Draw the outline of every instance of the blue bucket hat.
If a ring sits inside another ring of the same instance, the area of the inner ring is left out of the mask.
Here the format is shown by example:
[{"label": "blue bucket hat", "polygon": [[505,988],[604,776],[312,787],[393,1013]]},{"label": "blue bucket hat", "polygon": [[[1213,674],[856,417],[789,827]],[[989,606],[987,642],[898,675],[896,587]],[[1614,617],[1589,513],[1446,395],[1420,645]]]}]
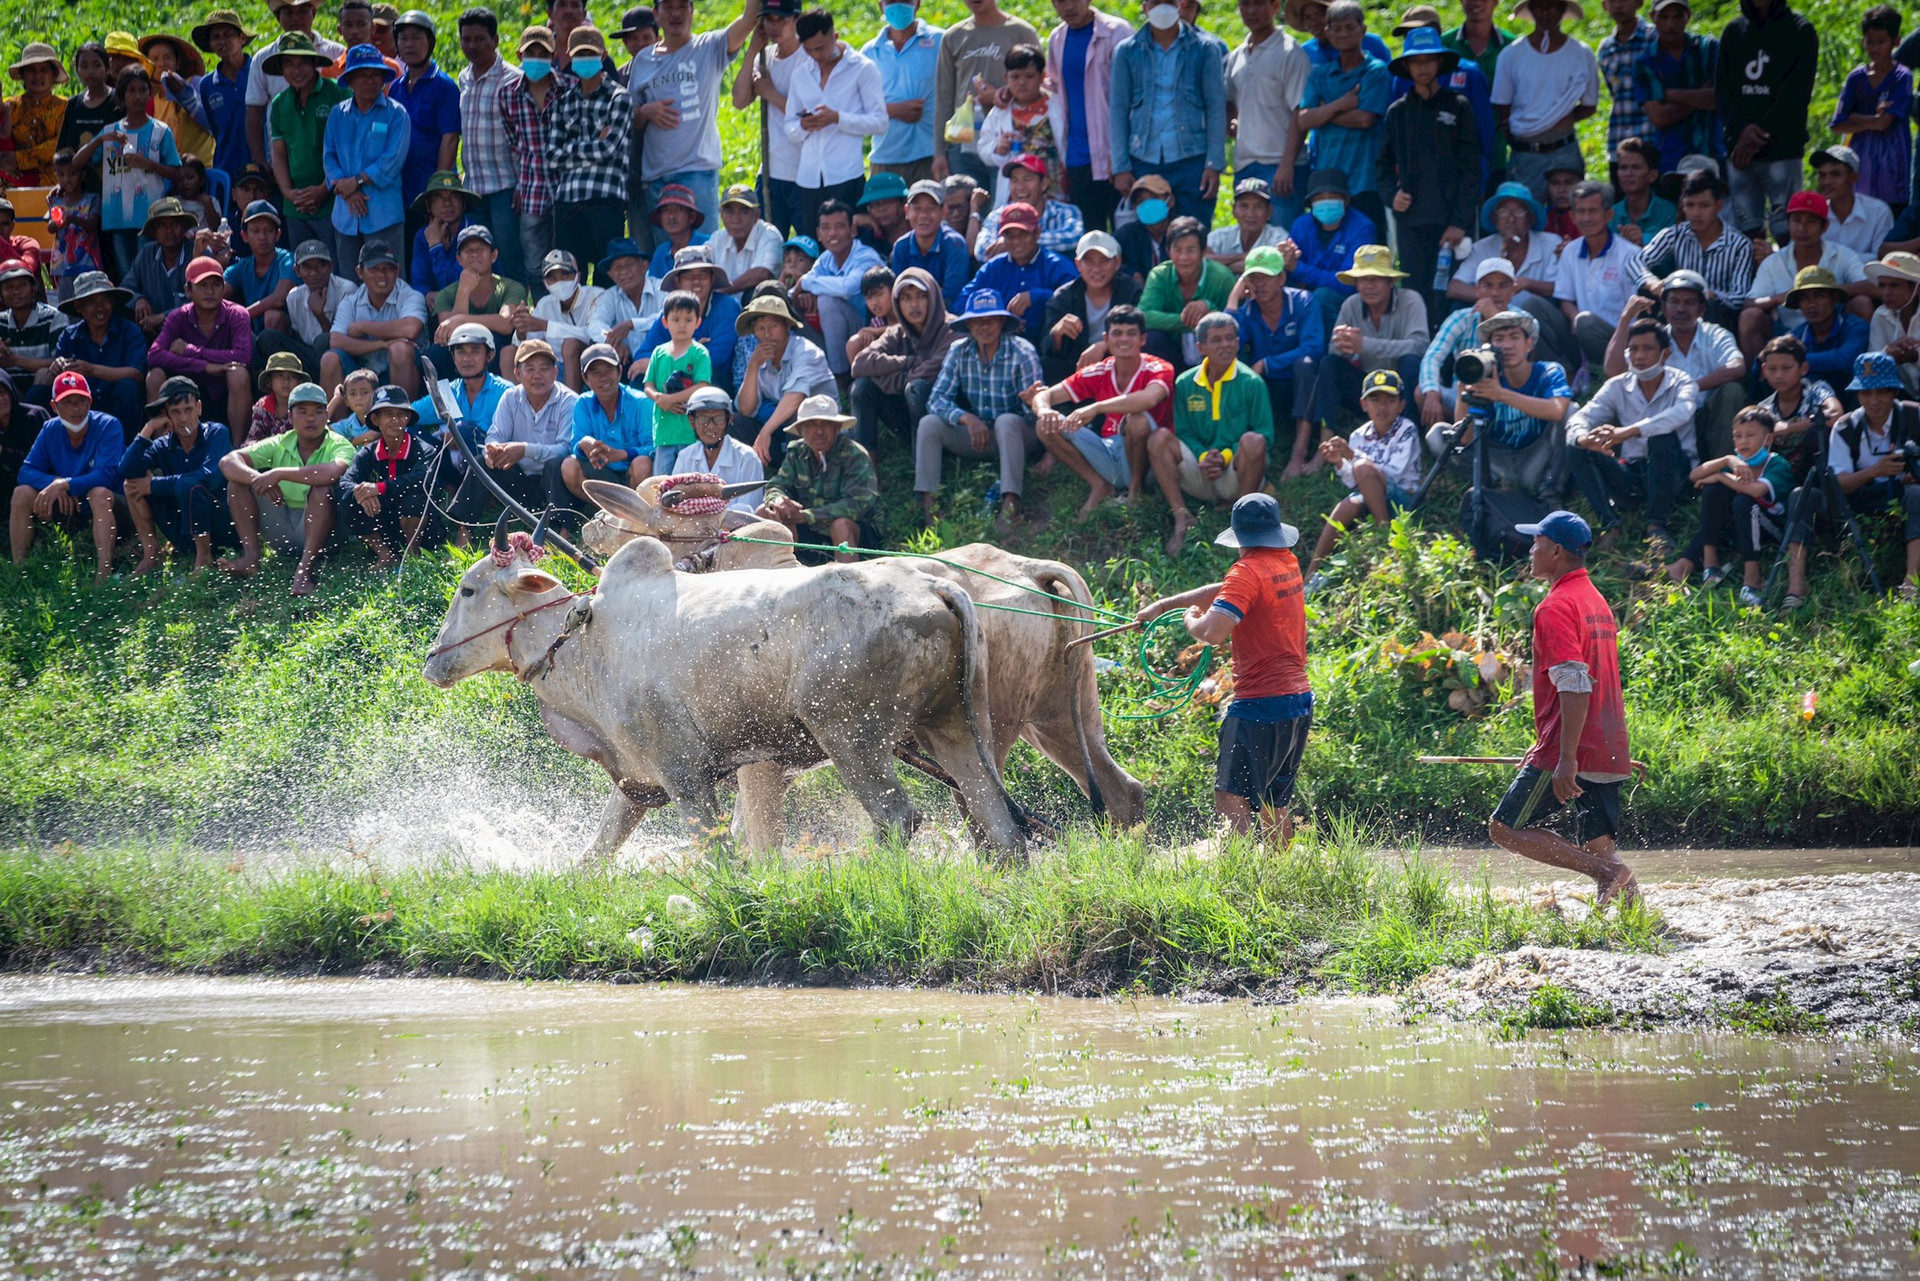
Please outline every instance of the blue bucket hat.
[{"label": "blue bucket hat", "polygon": [[1517,200],[1527,207],[1533,217],[1533,229],[1544,231],[1547,217],[1546,212],[1524,183],[1506,182],[1499,185],[1483,205],[1481,211],[1482,226],[1492,227],[1494,218],[1494,211],[1500,203],[1509,200]]},{"label": "blue bucket hat", "polygon": [[606,250],[606,255],[597,266],[596,271],[599,276],[610,276],[610,266],[616,260],[629,257],[636,258],[646,261],[647,257],[634,239],[622,237],[610,241]]},{"label": "blue bucket hat", "polygon": [[990,289],[983,288],[974,291],[967,301],[966,307],[951,323],[951,328],[962,333],[967,333],[968,321],[986,318],[999,318],[1018,322],[1019,318],[1005,308],[998,293]]},{"label": "blue bucket hat", "polygon": [[379,50],[371,44],[358,44],[348,50],[338,80],[345,83],[356,71],[367,70],[377,70],[388,76],[392,74]]},{"label": "blue bucket hat", "polygon": [[1892,390],[1898,392],[1904,389],[1894,358],[1883,351],[1861,354],[1855,359],[1853,380],[1846,389],[1852,391],[1875,390]]},{"label": "blue bucket hat", "polygon": [[1230,527],[1219,534],[1214,541],[1218,545],[1237,548],[1292,548],[1299,540],[1299,529],[1283,522],[1281,509],[1275,497],[1262,493],[1252,493],[1239,498],[1231,510]]},{"label": "blue bucket hat", "polygon": [[1591,529],[1584,519],[1569,511],[1557,510],[1549,513],[1537,523],[1515,525],[1515,532],[1525,537],[1545,536],[1551,541],[1576,554],[1584,553],[1593,541]]},{"label": "blue bucket hat", "polygon": [[1445,77],[1458,68],[1459,53],[1444,46],[1438,28],[1421,26],[1410,30],[1405,37],[1401,56],[1389,63],[1389,74],[1405,79],[1410,79],[1405,67],[1405,59],[1417,56],[1433,56],[1441,58],[1440,76]]}]

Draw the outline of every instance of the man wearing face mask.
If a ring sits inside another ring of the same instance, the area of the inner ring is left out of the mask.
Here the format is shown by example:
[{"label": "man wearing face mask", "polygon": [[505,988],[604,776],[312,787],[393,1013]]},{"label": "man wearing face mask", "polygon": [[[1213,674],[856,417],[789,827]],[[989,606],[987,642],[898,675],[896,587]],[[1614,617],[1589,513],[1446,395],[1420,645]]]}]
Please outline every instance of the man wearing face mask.
[{"label": "man wearing face mask", "polygon": [[1124,197],[1139,175],[1151,173],[1166,177],[1174,193],[1174,206],[1179,215],[1195,217],[1210,230],[1220,176],[1225,167],[1226,114],[1224,64],[1219,47],[1180,20],[1177,0],[1145,0],[1146,25],[1118,47],[1113,60],[1110,97],[1113,186]]},{"label": "man wearing face mask", "polygon": [[1165,234],[1172,219],[1172,191],[1165,178],[1158,175],[1145,175],[1136,181],[1127,198],[1133,209],[1135,219],[1118,228],[1116,236],[1121,248],[1122,270],[1140,284],[1165,257]]},{"label": "man wearing face mask", "polygon": [[515,165],[513,200],[518,222],[523,260],[528,265],[544,262],[552,246],[552,173],[547,153],[548,124],[557,101],[557,83],[553,74],[552,56],[554,36],[545,26],[530,26],[521,33],[518,48],[522,60],[521,73],[502,86],[499,96],[504,136]]},{"label": "man wearing face mask", "polygon": [[1593,399],[1570,416],[1565,433],[1569,472],[1601,523],[1599,539],[1604,542],[1619,531],[1622,505],[1635,496],[1644,499],[1647,541],[1651,548],[1670,550],[1674,544],[1668,525],[1674,503],[1688,472],[1698,461],[1694,419],[1699,393],[1690,376],[1666,363],[1671,341],[1664,324],[1644,317],[1630,325],[1625,346],[1626,372],[1607,380]]},{"label": "man wearing face mask", "polygon": [[623,230],[626,210],[626,160],[633,115],[628,93],[611,79],[603,36],[593,27],[578,27],[568,39],[569,65],[578,82],[561,88],[548,127],[548,160],[554,180],[554,243],[581,261],[594,261]]},{"label": "man wearing face mask", "polygon": [[[1696,272],[1676,271],[1662,281],[1661,310],[1672,340],[1666,361],[1691,376],[1700,395],[1696,417],[1696,437],[1706,457],[1723,455],[1731,446],[1731,425],[1734,417],[1747,402],[1745,383],[1748,365],[1730,331],[1705,319],[1707,285]],[[1636,319],[1650,314],[1656,304],[1642,293],[1628,299],[1607,350],[1605,372],[1611,377],[1626,370],[1625,349],[1627,332]]]},{"label": "man wearing face mask", "polygon": [[1358,247],[1381,242],[1379,232],[1372,220],[1349,204],[1346,176],[1337,170],[1315,170],[1307,184],[1308,209],[1292,225],[1290,236],[1300,255],[1290,275],[1295,286],[1311,291],[1322,314],[1323,332],[1332,332],[1342,303],[1356,291],[1340,281],[1339,274],[1351,270]]},{"label": "man wearing face mask", "polygon": [[871,171],[898,174],[910,185],[931,178],[937,131],[942,122],[935,120],[934,106],[943,29],[921,20],[917,0],[892,0],[882,6],[883,28],[859,51],[880,70],[888,120],[887,130],[875,143],[868,158]]}]

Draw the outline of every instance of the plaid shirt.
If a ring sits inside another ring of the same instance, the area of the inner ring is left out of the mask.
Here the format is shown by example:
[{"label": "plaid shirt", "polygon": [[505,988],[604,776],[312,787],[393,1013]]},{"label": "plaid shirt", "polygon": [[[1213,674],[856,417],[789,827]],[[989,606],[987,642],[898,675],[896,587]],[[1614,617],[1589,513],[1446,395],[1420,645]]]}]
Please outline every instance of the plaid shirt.
[{"label": "plaid shirt", "polygon": [[631,100],[626,90],[613,82],[612,76],[603,76],[599,87],[592,94],[583,94],[578,85],[561,89],[548,123],[547,138],[551,168],[558,174],[553,197],[555,203],[577,203],[599,198],[626,199],[628,154],[632,122]]},{"label": "plaid shirt", "polygon": [[511,83],[502,86],[499,96],[502,131],[516,164],[515,188],[520,198],[520,213],[525,218],[536,219],[546,214],[554,203],[548,163],[548,134],[559,97],[558,89],[550,90],[544,108],[537,107],[528,90],[523,76],[515,76]]},{"label": "plaid shirt", "polygon": [[461,70],[457,79],[462,127],[460,161],[469,189],[486,196],[515,186],[515,157],[502,106],[505,89],[518,86],[519,71],[498,57],[487,71],[476,78],[470,65]]},{"label": "plaid shirt", "polygon": [[1638,18],[1636,28],[1630,39],[1622,41],[1613,33],[1601,40],[1597,53],[1599,68],[1609,90],[1611,105],[1607,131],[1607,151],[1609,156],[1616,154],[1621,143],[1633,137],[1651,138],[1655,132],[1644,110],[1642,93],[1635,83],[1635,66],[1653,54],[1658,44],[1658,34],[1652,23]]},{"label": "plaid shirt", "polygon": [[971,412],[990,426],[999,415],[1009,413],[1031,418],[1032,410],[1017,394],[1042,380],[1036,349],[1025,339],[1010,331],[1001,339],[991,364],[982,364],[973,337],[965,336],[949,348],[928,399],[928,411],[951,424],[958,424],[963,412]]}]

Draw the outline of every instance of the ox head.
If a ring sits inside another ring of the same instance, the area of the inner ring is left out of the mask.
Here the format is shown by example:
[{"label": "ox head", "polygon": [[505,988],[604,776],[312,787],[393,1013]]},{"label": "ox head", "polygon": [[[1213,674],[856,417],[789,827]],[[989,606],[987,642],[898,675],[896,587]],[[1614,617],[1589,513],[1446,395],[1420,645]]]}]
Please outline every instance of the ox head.
[{"label": "ox head", "polygon": [[[665,541],[680,555],[718,539],[727,507],[719,477],[702,473],[648,478],[635,487],[595,480],[585,482],[586,493],[600,509],[583,530],[582,541],[590,551],[607,557],[637,536],[651,536]],[[685,497],[676,505],[668,505],[677,490],[699,497]]]},{"label": "ox head", "polygon": [[563,588],[558,579],[537,567],[545,551],[524,531],[506,535],[504,514],[495,529],[489,554],[471,565],[461,578],[423,670],[424,677],[435,686],[446,689],[468,676],[491,670],[513,671],[508,639],[517,621],[534,607],[545,603]]}]

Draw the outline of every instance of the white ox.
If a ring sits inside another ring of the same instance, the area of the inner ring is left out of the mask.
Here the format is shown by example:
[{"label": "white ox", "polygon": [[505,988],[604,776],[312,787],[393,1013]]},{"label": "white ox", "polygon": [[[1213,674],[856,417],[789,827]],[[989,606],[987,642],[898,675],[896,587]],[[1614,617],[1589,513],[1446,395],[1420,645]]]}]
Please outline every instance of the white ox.
[{"label": "white ox", "polygon": [[989,751],[988,660],[971,600],[953,585],[893,563],[840,566],[807,576],[766,570],[701,576],[676,572],[662,542],[638,537],[611,557],[592,596],[577,599],[535,562],[540,551],[521,533],[464,573],[424,670],[425,679],[443,688],[483,671],[510,671],[535,690],[547,728],[561,746],[604,767],[615,785],[591,849],[601,855],[618,849],[648,808],[673,800],[707,831],[718,831],[714,786],[743,767],[765,762],[775,770],[811,767],[827,757],[882,833],[909,836],[918,818],[892,767],[895,746],[909,740],[951,777],[972,824],[996,848],[1017,852],[1024,838]]},{"label": "white ox", "polygon": [[[1093,614],[1065,602],[1092,603],[1092,596],[1080,574],[1062,563],[1017,556],[988,544],[970,544],[940,554],[951,565],[915,558],[899,562],[960,586],[977,603],[1055,614],[1053,618],[986,608],[977,614],[988,653],[988,693],[994,765],[1002,770],[1013,745],[1023,738],[1067,773],[1096,810],[1124,827],[1144,819],[1144,787],[1113,760],[1105,746],[1096,676],[1088,647],[1067,648]],[[590,549],[607,555],[640,535],[661,538],[674,548],[682,566],[707,571],[799,568],[786,526],[762,520],[735,530],[731,539],[718,542],[721,519],[717,503],[683,503],[679,508],[664,507],[661,496],[686,478],[651,478],[635,489],[601,482],[587,481],[588,492],[603,509],[587,526],[582,539]],[[748,849],[779,849],[787,774],[775,765],[744,767],[739,774],[736,831]],[[1061,599],[1053,600],[1010,584],[1022,584]],[[996,576],[992,579],[952,566],[957,565]]]}]

